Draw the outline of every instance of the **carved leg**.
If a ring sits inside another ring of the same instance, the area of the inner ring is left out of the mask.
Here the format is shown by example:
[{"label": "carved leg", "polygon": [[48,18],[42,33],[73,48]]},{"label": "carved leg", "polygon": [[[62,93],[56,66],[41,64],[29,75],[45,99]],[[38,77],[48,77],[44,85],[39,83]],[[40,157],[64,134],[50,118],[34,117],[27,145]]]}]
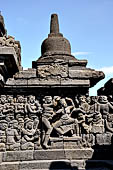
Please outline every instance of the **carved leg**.
[{"label": "carved leg", "polygon": [[53,124],[53,128],[61,135],[65,134],[64,133],[64,131],[60,128],[63,124],[61,120],[58,121]]},{"label": "carved leg", "polygon": [[53,129],[50,123],[47,118],[43,117],[42,116],[42,121],[46,127],[47,129],[45,136],[44,142],[43,145],[45,148],[49,148],[48,143],[50,136],[51,133]]}]

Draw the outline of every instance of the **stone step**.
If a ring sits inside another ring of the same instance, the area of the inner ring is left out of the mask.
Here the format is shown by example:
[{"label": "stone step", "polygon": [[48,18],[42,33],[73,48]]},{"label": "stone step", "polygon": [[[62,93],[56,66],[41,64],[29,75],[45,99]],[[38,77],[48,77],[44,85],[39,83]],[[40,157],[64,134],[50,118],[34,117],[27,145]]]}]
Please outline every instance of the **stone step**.
[{"label": "stone step", "polygon": [[112,170],[113,168],[113,160],[86,160],[88,161],[82,160],[37,160],[39,161],[33,160],[35,161],[26,161],[10,162],[4,162],[0,164],[0,170],[101,170]]},{"label": "stone step", "polygon": [[84,168],[85,164],[83,160],[82,161],[80,160],[70,161],[72,160],[42,160],[36,161],[36,160],[34,161],[24,161],[20,162],[22,161],[14,162],[4,162],[0,164],[0,170],[73,170],[71,169],[76,170],[84,170]]},{"label": "stone step", "polygon": [[63,160],[67,159],[76,160],[80,160],[81,158],[81,160],[85,159],[83,160],[91,159],[93,155],[93,150],[91,149],[64,149],[66,150],[62,149],[53,149],[55,150],[51,149],[53,150],[43,150],[27,151],[11,151],[1,152],[0,155],[0,160],[1,164],[3,162],[10,162],[21,161],[25,161],[42,160],[60,160],[65,159]]}]

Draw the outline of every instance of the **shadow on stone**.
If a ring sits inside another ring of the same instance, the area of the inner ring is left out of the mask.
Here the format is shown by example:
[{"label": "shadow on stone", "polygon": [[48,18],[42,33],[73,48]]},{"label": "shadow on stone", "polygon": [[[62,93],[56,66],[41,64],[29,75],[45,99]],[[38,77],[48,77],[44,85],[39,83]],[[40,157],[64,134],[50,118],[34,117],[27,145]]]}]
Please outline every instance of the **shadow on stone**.
[{"label": "shadow on stone", "polygon": [[50,166],[49,169],[50,170],[78,170],[78,168],[74,166],[73,168],[70,163],[71,162],[66,161],[68,162],[64,161],[53,161]]},{"label": "shadow on stone", "polygon": [[94,152],[92,158],[86,161],[85,164],[86,162],[85,170],[113,170],[113,137],[112,135],[111,141],[111,145],[96,145],[91,149],[94,149]]}]

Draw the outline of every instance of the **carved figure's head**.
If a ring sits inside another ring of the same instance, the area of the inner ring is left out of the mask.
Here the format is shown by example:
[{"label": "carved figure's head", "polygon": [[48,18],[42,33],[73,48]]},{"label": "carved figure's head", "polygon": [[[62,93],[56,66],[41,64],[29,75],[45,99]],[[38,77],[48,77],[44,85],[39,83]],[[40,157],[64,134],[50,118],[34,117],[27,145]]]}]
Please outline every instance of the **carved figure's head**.
[{"label": "carved figure's head", "polygon": [[51,103],[52,101],[52,96],[45,96],[44,99],[45,103]]},{"label": "carved figure's head", "polygon": [[32,120],[28,118],[25,120],[25,128],[30,130],[33,129],[33,120]]},{"label": "carved figure's head", "polygon": [[9,103],[12,103],[13,101],[13,97],[14,96],[11,95],[7,96],[7,99]]},{"label": "carved figure's head", "polygon": [[13,120],[12,123],[13,123],[13,127],[14,129],[18,129],[18,121],[17,120]]},{"label": "carved figure's head", "polygon": [[19,127],[20,129],[24,128],[24,119],[23,118],[19,118],[18,121]]},{"label": "carved figure's head", "polygon": [[24,101],[24,97],[20,95],[16,97],[18,98],[17,99],[18,103],[23,103]]},{"label": "carved figure's head", "polygon": [[86,101],[86,97],[84,96],[80,96],[79,98],[79,102],[82,103],[82,102],[85,103]]},{"label": "carved figure's head", "polygon": [[8,124],[6,120],[1,120],[0,123],[0,130],[6,130],[8,126]]},{"label": "carved figure's head", "polygon": [[107,103],[108,101],[107,96],[99,96],[98,100],[100,104],[101,103]]},{"label": "carved figure's head", "polygon": [[89,105],[91,103],[91,99],[89,95],[87,98],[86,96],[86,101]]},{"label": "carved figure's head", "polygon": [[91,96],[91,104],[93,104],[97,102],[97,97],[95,96]]},{"label": "carved figure's head", "polygon": [[63,107],[67,107],[67,104],[65,99],[63,97],[61,100],[60,98],[60,103]]},{"label": "carved figure's head", "polygon": [[1,95],[0,100],[1,103],[4,104],[7,102],[6,97],[6,95]]},{"label": "carved figure's head", "polygon": [[8,126],[9,128],[13,128],[13,121],[11,121],[13,120],[9,121]]},{"label": "carved figure's head", "polygon": [[34,103],[35,101],[35,96],[31,95],[29,96],[28,97],[28,102],[30,103]]}]

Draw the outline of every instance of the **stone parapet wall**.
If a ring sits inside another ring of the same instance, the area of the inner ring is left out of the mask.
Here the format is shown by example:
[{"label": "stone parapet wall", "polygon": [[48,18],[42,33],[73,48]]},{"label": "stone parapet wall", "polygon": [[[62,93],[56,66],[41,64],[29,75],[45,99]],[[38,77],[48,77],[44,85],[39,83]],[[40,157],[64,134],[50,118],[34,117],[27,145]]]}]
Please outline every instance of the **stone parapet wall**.
[{"label": "stone parapet wall", "polygon": [[98,97],[94,96],[90,97],[82,96],[73,96],[72,98],[68,97],[56,96],[49,96],[17,95],[1,95],[0,100],[0,151],[34,150],[47,149],[51,148],[56,149],[74,149],[91,148],[98,145],[112,145],[113,122],[112,124],[113,118],[113,106],[111,100],[109,102],[107,96],[100,96]]}]

